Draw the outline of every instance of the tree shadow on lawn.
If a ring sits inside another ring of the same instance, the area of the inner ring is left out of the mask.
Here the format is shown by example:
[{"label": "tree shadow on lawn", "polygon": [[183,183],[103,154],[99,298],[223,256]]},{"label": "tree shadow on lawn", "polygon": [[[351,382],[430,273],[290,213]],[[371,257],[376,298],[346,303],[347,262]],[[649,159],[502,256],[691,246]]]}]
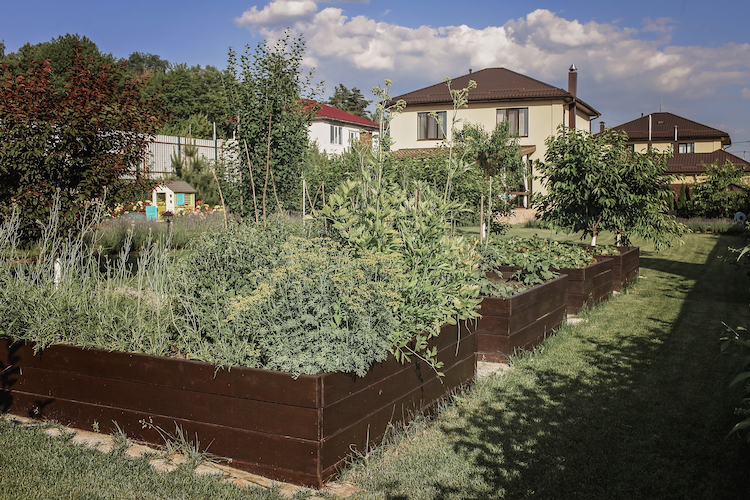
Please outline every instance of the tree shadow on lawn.
[{"label": "tree shadow on lawn", "polygon": [[[500,498],[683,498],[750,498],[749,449],[735,438],[724,439],[736,420],[733,414],[737,394],[727,390],[730,375],[725,362],[718,358],[720,331],[712,325],[722,320],[748,323],[747,277],[733,269],[722,269],[717,257],[725,251],[727,241],[719,238],[705,265],[663,262],[657,257],[642,260],[641,267],[650,275],[649,282],[639,285],[633,298],[624,297],[608,307],[633,307],[641,299],[637,294],[658,295],[666,291],[673,298],[685,298],[675,321],[661,319],[658,307],[649,313],[647,332],[634,332],[627,319],[608,326],[605,336],[584,325],[568,332],[586,368],[577,374],[552,363],[521,364],[514,376],[534,379],[533,385],[495,383],[489,404],[480,411],[464,410],[462,428],[443,423],[443,431],[454,439],[456,451],[474,462],[479,478]],[[486,494],[465,493],[462,498],[487,498]],[[679,288],[670,287],[674,275],[681,276]],[[453,491],[445,489],[438,498],[453,497]],[[714,312],[732,317],[707,318]],[[589,322],[596,322],[596,309]]]}]

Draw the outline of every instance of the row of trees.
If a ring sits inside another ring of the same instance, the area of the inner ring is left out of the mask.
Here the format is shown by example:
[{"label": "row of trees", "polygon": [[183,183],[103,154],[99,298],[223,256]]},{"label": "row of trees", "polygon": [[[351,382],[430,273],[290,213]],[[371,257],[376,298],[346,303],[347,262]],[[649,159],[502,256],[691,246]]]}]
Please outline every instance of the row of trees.
[{"label": "row of trees", "polygon": [[[50,81],[54,92],[63,93],[70,67],[71,58],[77,49],[86,59],[89,69],[96,72],[104,63],[112,67],[125,62],[121,78],[142,80],[147,82],[142,91],[146,97],[160,96],[165,109],[170,110],[161,133],[172,135],[209,139],[213,137],[213,124],[216,123],[218,137],[224,139],[231,138],[236,128],[236,110],[232,108],[229,90],[237,85],[236,74],[230,69],[221,70],[211,65],[202,66],[171,63],[157,55],[149,53],[135,52],[123,59],[101,52],[95,43],[84,36],[67,34],[45,42],[24,45],[14,52],[5,53],[5,46],[0,44],[0,67],[6,65],[14,77],[25,75],[33,66],[33,61],[50,61]],[[370,118],[366,109],[371,102],[365,99],[360,90],[356,88],[349,89],[340,83],[326,103],[332,106],[365,118]]]}]

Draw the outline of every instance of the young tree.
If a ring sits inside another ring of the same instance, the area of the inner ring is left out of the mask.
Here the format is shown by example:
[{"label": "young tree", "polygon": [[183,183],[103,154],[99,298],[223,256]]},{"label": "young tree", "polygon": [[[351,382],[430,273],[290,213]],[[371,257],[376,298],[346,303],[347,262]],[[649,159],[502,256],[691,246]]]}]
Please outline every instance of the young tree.
[{"label": "young tree", "polygon": [[599,231],[608,230],[618,233],[618,243],[626,242],[631,234],[654,241],[658,248],[670,244],[674,237],[686,233],[686,228],[667,215],[667,196],[671,195],[670,177],[665,175],[667,156],[654,151],[644,154],[629,151],[626,146],[627,135],[610,130],[597,136],[560,125],[557,136],[548,138],[545,162],[538,165],[548,192],[534,203],[541,219],[575,232],[583,231],[583,236],[592,235],[591,246],[596,246]]},{"label": "young tree", "polygon": [[61,230],[72,226],[80,210],[91,201],[101,200],[108,189],[110,199],[147,189],[146,172],[143,164],[147,144],[163,122],[157,99],[146,99],[140,95],[145,82],[141,80],[123,80],[122,75],[123,67],[104,64],[95,72],[90,69],[92,58],[85,56],[79,47],[67,63],[66,84],[62,93],[55,92],[49,76],[54,72],[49,60],[38,62],[24,75],[14,76],[7,67],[0,89],[0,211],[5,216],[15,209],[21,213],[23,235],[26,240],[34,240],[39,233],[38,221],[46,220],[49,207],[58,190],[61,203]]},{"label": "young tree", "polygon": [[234,51],[230,51],[230,82],[238,82],[229,89],[235,111],[233,115],[239,118],[237,133],[239,156],[244,164],[242,172],[243,206],[231,208],[236,211],[242,211],[244,216],[254,212],[256,220],[270,212],[270,207],[298,209],[301,196],[301,170],[308,147],[308,128],[318,109],[312,102],[318,94],[317,88],[311,86],[312,73],[302,77],[300,68],[305,47],[303,37],[294,38],[288,33],[273,45],[267,42],[259,43],[253,54],[244,55],[241,59],[241,75],[236,74]]},{"label": "young tree", "polygon": [[[697,216],[712,218],[724,218],[731,217],[738,211],[745,209],[748,199],[748,192],[742,188],[742,178],[744,174],[743,170],[737,167],[728,160],[720,167],[717,162],[706,167],[706,180],[696,183],[693,188],[693,193],[689,203],[691,213]],[[732,185],[740,187],[740,189],[733,188]]]}]

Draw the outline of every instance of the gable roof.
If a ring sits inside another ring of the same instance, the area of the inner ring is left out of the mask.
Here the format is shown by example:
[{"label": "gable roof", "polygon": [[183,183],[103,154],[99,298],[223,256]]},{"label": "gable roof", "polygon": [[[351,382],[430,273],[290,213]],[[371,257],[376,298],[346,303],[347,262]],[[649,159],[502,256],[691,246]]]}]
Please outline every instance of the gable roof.
[{"label": "gable roof", "polygon": [[[469,102],[479,102],[562,99],[567,102],[574,101],[583,105],[592,116],[600,116],[599,112],[567,91],[505,68],[488,68],[458,77],[452,80],[451,88],[456,89],[466,88],[472,79],[477,83],[477,87],[469,92]],[[391,101],[402,99],[409,105],[419,105],[453,103],[445,81],[437,84],[395,97]]]},{"label": "gable roof", "polygon": [[177,180],[173,181],[168,181],[158,184],[176,193],[195,193],[198,191],[190,185],[186,181]]},{"label": "gable roof", "polygon": [[668,160],[667,174],[701,174],[705,172],[707,166],[716,163],[721,166],[728,160],[737,167],[747,172],[750,172],[750,162],[729,153],[722,149],[709,153],[688,153],[676,154]]},{"label": "gable roof", "polygon": [[315,120],[330,119],[356,125],[366,128],[372,128],[376,129],[380,126],[374,122],[350,113],[346,112],[325,104],[320,104],[320,108],[317,113]]},{"label": "gable roof", "polygon": [[675,127],[677,127],[677,140],[710,139],[721,140],[722,146],[731,146],[731,139],[728,133],[722,131],[667,112],[659,112],[644,116],[613,128],[617,131],[625,131],[630,141],[647,141],[649,137],[649,115],[651,119],[651,135],[652,141],[661,140],[667,140],[671,142],[675,141]]}]

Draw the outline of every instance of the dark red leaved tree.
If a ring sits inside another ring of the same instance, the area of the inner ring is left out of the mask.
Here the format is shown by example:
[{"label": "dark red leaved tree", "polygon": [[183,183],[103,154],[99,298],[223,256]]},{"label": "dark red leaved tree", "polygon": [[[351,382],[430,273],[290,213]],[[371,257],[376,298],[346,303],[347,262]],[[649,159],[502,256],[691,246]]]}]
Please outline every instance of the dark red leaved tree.
[{"label": "dark red leaved tree", "polygon": [[0,215],[6,217],[15,209],[20,212],[22,236],[25,241],[34,241],[40,235],[40,223],[46,222],[52,202],[58,189],[60,198],[60,230],[65,231],[73,226],[86,203],[101,201],[106,191],[108,200],[115,200],[150,189],[145,159],[147,146],[164,122],[159,97],[144,97],[143,89],[147,82],[141,79],[125,80],[122,66],[103,65],[95,71],[89,69],[85,58],[78,48],[71,60],[63,93],[52,92],[50,61],[39,62],[24,76],[13,77],[7,69],[0,85]]}]

